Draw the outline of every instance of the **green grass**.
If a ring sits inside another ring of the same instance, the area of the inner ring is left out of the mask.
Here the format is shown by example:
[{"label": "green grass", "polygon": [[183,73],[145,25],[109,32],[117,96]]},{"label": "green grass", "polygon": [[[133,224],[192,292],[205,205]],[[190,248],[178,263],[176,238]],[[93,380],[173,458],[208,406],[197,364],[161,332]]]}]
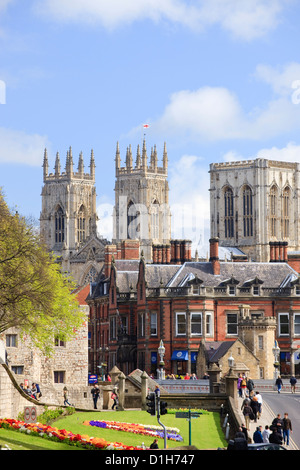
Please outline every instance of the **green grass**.
[{"label": "green grass", "polygon": [[[84,421],[99,420],[127,422],[158,425],[157,418],[144,411],[138,410],[125,410],[127,411],[78,412],[72,415],[57,420],[52,426],[70,431],[76,434],[87,435],[91,437],[101,437],[110,442],[121,442],[128,445],[141,445],[143,441],[147,447],[153,442],[153,437],[140,435],[122,431],[98,428],[93,426],[87,426],[83,424]],[[191,444],[199,449],[215,449],[227,446],[220,423],[220,414],[211,412],[191,420]],[[78,450],[78,448],[62,444],[64,443],[55,442],[38,437],[30,436],[19,432],[0,429],[0,445],[8,444],[10,448],[17,450],[58,450],[56,449]],[[175,415],[170,413],[161,417],[161,421],[166,426],[175,427],[179,429],[184,441],[180,442],[167,440],[167,447],[171,448],[183,445],[189,445],[189,422],[185,419],[176,418]],[[164,443],[164,439],[158,439],[159,448],[163,449]]]}]

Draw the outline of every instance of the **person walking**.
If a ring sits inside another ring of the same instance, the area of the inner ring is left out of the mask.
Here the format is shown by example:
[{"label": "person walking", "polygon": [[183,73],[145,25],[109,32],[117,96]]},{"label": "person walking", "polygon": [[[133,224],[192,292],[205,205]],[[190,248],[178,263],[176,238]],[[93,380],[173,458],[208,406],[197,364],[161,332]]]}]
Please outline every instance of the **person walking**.
[{"label": "person walking", "polygon": [[260,418],[262,413],[262,407],[263,401],[262,396],[257,390],[255,395],[257,399],[258,405],[258,412],[257,417]]},{"label": "person walking", "polygon": [[65,406],[72,406],[70,402],[69,403],[68,395],[68,391],[67,387],[64,387],[63,391],[64,403]]},{"label": "person walking", "polygon": [[118,397],[116,389],[114,389],[111,395],[111,397],[113,400],[112,411],[116,407],[117,410],[118,404]]},{"label": "person walking", "polygon": [[253,392],[254,390],[254,386],[255,388],[253,380],[249,377],[248,377],[246,385],[247,387],[248,392],[248,396],[251,398],[254,392]]},{"label": "person walking", "polygon": [[266,425],[264,431],[262,432],[263,440],[264,443],[269,443],[269,437],[271,433],[271,432],[268,425]]},{"label": "person walking", "polygon": [[275,382],[275,384],[277,387],[278,394],[279,392],[280,394],[283,384],[282,380],[280,376],[279,375]]},{"label": "person walking", "polygon": [[294,393],[295,393],[296,386],[297,380],[295,377],[296,376],[291,376],[290,380],[291,388],[291,392]]},{"label": "person walking", "polygon": [[284,412],[284,417],[282,421],[282,425],[283,439],[284,444],[289,445],[290,432],[292,432],[292,424],[287,412],[285,414]]},{"label": "person walking", "polygon": [[245,404],[243,407],[243,415],[245,419],[246,430],[247,429],[249,432],[250,428],[250,420],[254,418],[253,410],[252,409],[250,405],[251,404]]},{"label": "person walking", "polygon": [[257,422],[257,418],[259,410],[259,404],[257,399],[256,396],[254,396],[251,401],[250,404],[250,406],[253,412],[254,416],[254,420],[255,424]]},{"label": "person walking", "polygon": [[256,428],[256,430],[253,435],[253,442],[256,443],[263,443],[262,428],[262,426],[260,426]]},{"label": "person walking", "polygon": [[97,409],[97,402],[99,398],[100,394],[100,390],[98,384],[94,384],[96,385],[92,388],[91,392],[93,399],[94,405],[94,409]]},{"label": "person walking", "polygon": [[274,418],[272,422],[272,426],[273,428],[275,427],[280,434],[281,435],[282,435],[283,421],[281,417],[281,414],[277,414],[276,418]]},{"label": "person walking", "polygon": [[243,376],[241,381],[240,384],[241,392],[241,396],[244,400],[246,397],[247,385],[247,381],[245,376]]},{"label": "person walking", "polygon": [[282,444],[282,437],[280,433],[279,433],[277,428],[274,425],[272,432],[269,437],[269,442],[271,443]]}]

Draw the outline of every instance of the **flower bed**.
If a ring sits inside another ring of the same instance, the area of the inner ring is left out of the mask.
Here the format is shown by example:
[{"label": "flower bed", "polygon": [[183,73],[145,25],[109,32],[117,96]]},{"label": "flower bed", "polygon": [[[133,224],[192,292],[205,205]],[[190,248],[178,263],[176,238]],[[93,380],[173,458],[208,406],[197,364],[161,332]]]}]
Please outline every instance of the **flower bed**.
[{"label": "flower bed", "polygon": [[[139,424],[119,422],[115,421],[86,421],[82,424],[99,427],[105,429],[113,429],[121,431],[130,432],[137,434],[144,435],[152,436],[162,438],[164,437],[164,433],[161,427],[156,426]],[[177,428],[170,428],[166,427],[167,435],[167,439],[177,441],[183,441],[182,435],[181,437]]]},{"label": "flower bed", "polygon": [[1,427],[27,433],[44,438],[48,438],[57,441],[62,441],[65,443],[76,446],[81,446],[84,448],[95,450],[103,449],[108,450],[142,450],[142,447],[128,446],[119,442],[109,442],[101,438],[95,438],[85,435],[73,434],[72,432],[41,424],[42,423],[26,423],[13,419],[0,419],[0,429]]}]

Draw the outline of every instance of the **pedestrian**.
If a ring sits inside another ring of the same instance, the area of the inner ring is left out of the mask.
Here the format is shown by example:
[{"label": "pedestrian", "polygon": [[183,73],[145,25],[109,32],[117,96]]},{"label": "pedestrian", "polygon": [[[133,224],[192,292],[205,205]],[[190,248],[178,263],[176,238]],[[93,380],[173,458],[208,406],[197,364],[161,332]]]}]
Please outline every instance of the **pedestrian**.
[{"label": "pedestrian", "polygon": [[111,397],[113,400],[112,411],[116,407],[117,410],[118,404],[118,397],[116,388],[114,388],[112,393],[111,396]]},{"label": "pedestrian", "polygon": [[254,416],[254,421],[256,424],[257,420],[257,416],[259,411],[259,404],[257,399],[256,396],[254,396],[251,401],[250,404],[250,406],[253,412]]},{"label": "pedestrian", "polygon": [[245,404],[245,405],[243,408],[243,415],[245,419],[245,421],[246,427],[249,432],[250,429],[250,420],[255,418],[254,417],[253,411],[249,404]]},{"label": "pedestrian", "polygon": [[246,427],[244,423],[241,424],[241,429],[245,436],[246,441],[248,442],[248,432]]},{"label": "pedestrian", "polygon": [[280,376],[279,375],[275,382],[275,384],[277,387],[278,394],[279,392],[280,394],[283,384],[282,380]]},{"label": "pedestrian", "polygon": [[93,398],[94,405],[94,409],[97,409],[97,402],[99,398],[100,394],[100,390],[98,384],[94,384],[96,385],[91,389],[91,393]]},{"label": "pedestrian", "polygon": [[269,437],[269,442],[271,443],[282,444],[282,437],[278,430],[275,426],[272,426],[272,432]]},{"label": "pedestrian", "polygon": [[277,414],[276,418],[274,418],[272,422],[272,426],[276,428],[278,432],[282,435],[283,421],[281,417],[281,414]]},{"label": "pedestrian", "polygon": [[257,415],[259,419],[262,413],[262,407],[263,401],[262,396],[257,390],[255,395],[257,399],[258,405],[258,413]]},{"label": "pedestrian", "polygon": [[296,386],[297,380],[294,376],[291,376],[290,380],[291,388],[291,392],[294,393],[295,393]]},{"label": "pedestrian", "polygon": [[249,377],[246,384],[248,392],[248,396],[251,398],[253,394],[254,386],[255,388],[253,380]]},{"label": "pedestrian", "polygon": [[238,380],[237,382],[237,386],[239,397],[242,397],[242,391],[241,386],[242,378],[242,374],[239,374]]},{"label": "pedestrian", "polygon": [[156,449],[160,448],[158,446],[158,440],[156,439],[155,438],[153,442],[150,446],[150,449]]},{"label": "pedestrian", "polygon": [[271,433],[271,432],[268,425],[266,425],[264,431],[262,432],[263,440],[264,443],[269,443],[269,437]]},{"label": "pedestrian", "polygon": [[283,433],[283,440],[284,444],[289,445],[289,442],[290,434],[292,431],[292,424],[287,412],[283,414],[284,415],[282,427]]},{"label": "pedestrian", "polygon": [[256,428],[256,430],[253,435],[253,442],[256,443],[263,443],[262,428],[262,426],[260,426]]},{"label": "pedestrian", "polygon": [[235,435],[235,438],[241,438],[246,439],[245,433],[243,431],[241,425]]},{"label": "pedestrian", "polygon": [[67,387],[64,387],[63,389],[64,405],[67,406],[72,406],[69,401],[68,396],[68,391]]},{"label": "pedestrian", "polygon": [[241,392],[241,394],[242,398],[246,398],[247,383],[246,378],[247,377],[243,376],[240,384]]}]

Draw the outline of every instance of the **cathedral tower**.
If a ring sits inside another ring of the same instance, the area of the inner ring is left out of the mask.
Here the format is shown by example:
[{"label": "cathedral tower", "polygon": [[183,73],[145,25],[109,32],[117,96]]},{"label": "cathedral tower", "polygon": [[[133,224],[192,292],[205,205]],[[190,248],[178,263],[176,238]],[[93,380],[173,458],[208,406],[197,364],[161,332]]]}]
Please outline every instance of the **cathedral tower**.
[{"label": "cathedral tower", "polygon": [[158,166],[158,159],[156,145],[151,150],[150,161],[148,165],[148,159],[145,138],[143,142],[142,153],[138,145],[134,166],[131,146],[127,147],[125,166],[121,168],[121,161],[119,145],[117,142],[115,165],[116,180],[115,188],[114,229],[114,237],[113,243],[118,243],[127,239],[139,239],[141,249],[147,262],[151,262],[153,258],[152,253],[152,245],[169,244],[171,236],[171,220],[169,204],[168,169],[168,157],[165,143],[163,153],[162,166]]},{"label": "cathedral tower", "polygon": [[[49,174],[49,166],[47,149],[44,154],[43,169],[42,208],[40,218],[40,225],[41,237],[48,249],[58,256],[64,270],[70,272],[80,284],[82,279],[78,264],[83,268],[88,269],[86,265],[90,264],[89,268],[93,268],[94,275],[98,270],[96,265],[97,258],[96,254],[99,249],[99,241],[97,237],[97,224],[95,176],[95,162],[93,150],[90,158],[89,173],[84,172],[84,162],[82,152],[79,156],[77,173],[74,168],[72,149],[70,146],[66,159],[65,171],[61,171],[60,157],[57,152],[55,163],[54,172]],[[78,260],[79,254],[93,238],[93,245],[90,249],[92,255],[87,258],[93,258],[94,266],[87,262],[86,254]],[[104,259],[104,244],[103,248],[103,256],[99,257]]]}]

